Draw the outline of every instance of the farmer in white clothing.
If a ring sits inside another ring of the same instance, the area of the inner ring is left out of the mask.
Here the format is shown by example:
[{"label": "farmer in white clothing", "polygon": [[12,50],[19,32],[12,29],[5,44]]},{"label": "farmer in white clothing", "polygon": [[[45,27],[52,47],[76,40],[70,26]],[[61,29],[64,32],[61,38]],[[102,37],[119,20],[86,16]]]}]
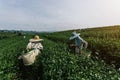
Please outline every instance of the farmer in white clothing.
[{"label": "farmer in white clothing", "polygon": [[23,55],[19,56],[18,60],[19,59],[23,59],[24,65],[29,65],[33,64],[35,60],[37,55],[39,54],[41,49],[43,49],[43,47],[41,43],[39,42],[43,40],[44,39],[40,39],[38,35],[37,35],[35,36],[34,37],[34,38],[29,40],[29,42],[26,48],[27,49],[27,53]]},{"label": "farmer in white clothing", "polygon": [[34,50],[36,55],[38,55],[40,53],[40,49],[43,49],[43,47],[41,43],[39,42],[43,40],[44,39],[40,39],[39,36],[36,35],[33,39],[30,39],[28,44],[26,48],[28,50],[26,51]]},{"label": "farmer in white clothing", "polygon": [[80,53],[80,50],[84,48],[83,47],[86,49],[88,45],[88,43],[79,36],[80,34],[81,33],[76,33],[75,31],[73,32],[72,33],[70,39],[70,40],[74,40],[75,41],[74,45],[75,47],[75,51],[76,53]]}]

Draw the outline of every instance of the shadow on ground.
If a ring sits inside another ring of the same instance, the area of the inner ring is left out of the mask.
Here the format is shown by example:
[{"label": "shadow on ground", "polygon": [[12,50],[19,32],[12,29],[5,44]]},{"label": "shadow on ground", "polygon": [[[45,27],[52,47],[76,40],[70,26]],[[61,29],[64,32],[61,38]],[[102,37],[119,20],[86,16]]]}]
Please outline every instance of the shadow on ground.
[{"label": "shadow on ground", "polygon": [[19,67],[18,74],[18,78],[21,80],[43,80],[42,76],[43,72],[42,62],[41,64],[39,61],[39,65],[36,61],[33,65],[27,66],[24,65],[22,60],[20,60],[18,65]]}]

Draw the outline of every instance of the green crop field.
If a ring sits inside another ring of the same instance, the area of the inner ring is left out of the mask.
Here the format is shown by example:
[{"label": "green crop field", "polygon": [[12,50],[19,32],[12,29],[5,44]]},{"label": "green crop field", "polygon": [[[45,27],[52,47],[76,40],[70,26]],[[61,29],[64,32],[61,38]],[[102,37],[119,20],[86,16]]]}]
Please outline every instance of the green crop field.
[{"label": "green crop field", "polygon": [[[87,58],[73,52],[69,52],[67,43],[68,43],[70,35],[74,30],[65,31],[48,33],[28,33],[24,34],[26,37],[24,40],[23,35],[23,34],[14,32],[7,32],[1,31],[0,34],[0,80],[120,80],[120,26],[110,26],[112,27],[93,28],[78,30],[75,31],[80,32],[82,38],[84,38],[88,43],[88,49],[83,53],[91,53],[91,58]],[[39,37],[44,39],[45,40],[41,43],[44,47],[44,49],[40,52],[42,52],[37,58],[34,64],[30,66],[25,67],[22,62],[21,60],[18,60],[18,56],[22,54],[24,54],[26,46],[30,38],[32,38],[34,34],[41,36]]]}]

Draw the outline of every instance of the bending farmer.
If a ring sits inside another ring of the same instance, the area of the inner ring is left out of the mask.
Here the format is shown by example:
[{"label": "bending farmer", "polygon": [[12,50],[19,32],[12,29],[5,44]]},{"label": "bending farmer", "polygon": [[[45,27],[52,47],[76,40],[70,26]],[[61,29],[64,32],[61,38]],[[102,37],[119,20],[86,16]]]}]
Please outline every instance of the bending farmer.
[{"label": "bending farmer", "polygon": [[75,31],[73,32],[72,33],[70,38],[68,39],[73,40],[74,40],[75,51],[76,53],[80,53],[80,50],[84,48],[86,49],[88,47],[88,43],[79,36],[80,34],[81,33],[76,33]]},{"label": "bending farmer", "polygon": [[40,50],[44,48],[43,47],[40,41],[44,40],[42,38],[41,40],[37,34],[36,36],[33,37],[35,38],[30,39],[28,44],[26,48],[27,49],[27,53],[23,55],[19,56],[18,60],[19,59],[23,59],[24,66],[25,65],[29,65],[33,64],[36,59],[36,57],[40,52],[41,54]]}]

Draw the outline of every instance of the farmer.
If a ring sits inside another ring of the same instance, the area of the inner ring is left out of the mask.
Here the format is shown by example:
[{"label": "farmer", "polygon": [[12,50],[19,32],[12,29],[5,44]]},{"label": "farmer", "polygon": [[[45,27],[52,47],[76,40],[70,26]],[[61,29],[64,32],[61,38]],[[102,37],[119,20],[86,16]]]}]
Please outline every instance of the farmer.
[{"label": "farmer", "polygon": [[24,34],[23,38],[25,39],[26,37]]},{"label": "farmer", "polygon": [[68,39],[73,40],[74,40],[74,45],[73,44],[71,45],[76,47],[75,48],[75,53],[80,53],[80,50],[84,48],[86,49],[88,45],[88,43],[79,36],[80,34],[81,33],[76,33],[76,31],[75,31],[73,32],[72,33],[70,38]]},{"label": "farmer", "polygon": [[35,35],[34,38],[30,39],[28,45],[26,47],[27,53],[18,57],[18,59],[23,59],[24,65],[29,65],[33,64],[35,60],[37,55],[39,54],[41,49],[43,49],[43,47],[41,43],[39,42],[43,40],[44,39],[40,39],[38,35]]}]

